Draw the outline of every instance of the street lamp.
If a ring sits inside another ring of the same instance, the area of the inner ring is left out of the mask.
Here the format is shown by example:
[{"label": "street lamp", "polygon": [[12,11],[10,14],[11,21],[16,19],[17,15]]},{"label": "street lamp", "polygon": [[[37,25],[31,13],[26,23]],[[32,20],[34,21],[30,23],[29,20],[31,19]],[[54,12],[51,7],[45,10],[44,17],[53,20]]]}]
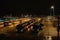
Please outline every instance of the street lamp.
[{"label": "street lamp", "polygon": [[53,17],[54,15],[54,6],[52,4],[51,8],[53,11]]}]

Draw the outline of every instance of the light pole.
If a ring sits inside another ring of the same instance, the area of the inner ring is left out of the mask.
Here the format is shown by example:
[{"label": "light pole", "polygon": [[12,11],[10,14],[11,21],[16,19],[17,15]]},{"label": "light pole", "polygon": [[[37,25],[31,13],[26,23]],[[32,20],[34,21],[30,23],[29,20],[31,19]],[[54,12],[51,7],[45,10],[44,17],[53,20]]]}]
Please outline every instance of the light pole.
[{"label": "light pole", "polygon": [[54,6],[52,4],[51,8],[53,12],[53,17],[55,15],[54,12]]}]

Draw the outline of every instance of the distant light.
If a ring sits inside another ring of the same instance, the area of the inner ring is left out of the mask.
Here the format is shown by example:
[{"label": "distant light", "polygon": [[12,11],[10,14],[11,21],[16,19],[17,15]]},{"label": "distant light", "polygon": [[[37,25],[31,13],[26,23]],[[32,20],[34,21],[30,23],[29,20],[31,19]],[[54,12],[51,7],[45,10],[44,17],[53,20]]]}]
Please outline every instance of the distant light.
[{"label": "distant light", "polygon": [[54,9],[54,6],[52,4],[51,9]]},{"label": "distant light", "polygon": [[21,29],[21,32],[23,32],[23,29]]},{"label": "distant light", "polygon": [[52,37],[50,36],[47,37],[49,38],[47,39],[52,40]]},{"label": "distant light", "polygon": [[31,29],[33,29],[33,26],[31,26]]},{"label": "distant light", "polygon": [[28,31],[30,31],[30,28],[28,28]]},{"label": "distant light", "polygon": [[47,17],[48,21],[53,18],[50,16],[49,16]]},{"label": "distant light", "polygon": [[16,18],[9,18],[12,20],[16,20]]},{"label": "distant light", "polygon": [[0,22],[3,22],[4,20],[3,21],[0,17]]}]

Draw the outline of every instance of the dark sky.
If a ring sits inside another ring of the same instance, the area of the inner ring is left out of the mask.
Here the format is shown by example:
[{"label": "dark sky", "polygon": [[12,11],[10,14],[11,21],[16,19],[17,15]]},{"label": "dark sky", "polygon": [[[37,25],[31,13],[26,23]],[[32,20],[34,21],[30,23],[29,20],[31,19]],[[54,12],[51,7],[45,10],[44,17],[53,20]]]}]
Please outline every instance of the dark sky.
[{"label": "dark sky", "polygon": [[29,1],[24,0],[26,1],[22,0],[22,1],[15,0],[17,1],[13,0],[11,0],[5,1],[7,0],[3,1],[4,0],[0,1],[0,5],[1,3],[0,8],[1,6],[0,11],[0,15],[7,15],[11,14],[14,15],[27,14],[31,14],[35,15],[33,14],[40,15],[49,15],[50,11],[51,11],[50,6],[53,5],[55,6],[55,14],[59,15],[58,14],[60,13],[60,8],[59,10],[60,4],[59,6],[59,1],[55,0],[43,0],[37,1],[39,0],[33,1],[29,0],[31,1],[27,0]]}]

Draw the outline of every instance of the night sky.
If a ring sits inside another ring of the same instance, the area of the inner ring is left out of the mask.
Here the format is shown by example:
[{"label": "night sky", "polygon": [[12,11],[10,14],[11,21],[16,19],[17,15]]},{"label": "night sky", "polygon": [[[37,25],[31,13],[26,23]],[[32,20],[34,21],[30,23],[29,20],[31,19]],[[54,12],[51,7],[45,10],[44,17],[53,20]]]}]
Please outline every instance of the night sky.
[{"label": "night sky", "polygon": [[58,4],[60,4],[58,0],[42,0],[38,1],[38,0],[33,1],[29,0],[31,1],[27,0],[29,1],[24,0],[26,1],[22,0],[23,1],[18,0],[20,1],[16,0],[17,1],[13,0],[8,1],[10,0],[6,1],[6,0],[3,1],[4,0],[0,1],[0,5],[1,3],[0,8],[0,16],[7,15],[11,15],[9,14],[16,15],[26,14],[39,15],[51,15],[49,14],[51,10],[50,7],[52,5],[56,6],[55,7],[55,13],[57,16],[60,12],[60,5]]}]

